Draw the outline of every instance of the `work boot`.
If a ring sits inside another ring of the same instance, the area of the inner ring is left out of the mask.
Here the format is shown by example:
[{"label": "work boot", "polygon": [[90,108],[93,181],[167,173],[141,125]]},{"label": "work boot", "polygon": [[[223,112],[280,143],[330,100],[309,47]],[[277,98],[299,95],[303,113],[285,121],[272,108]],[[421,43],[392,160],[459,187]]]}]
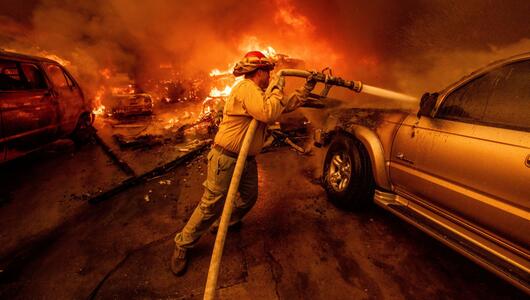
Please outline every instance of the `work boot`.
[{"label": "work boot", "polygon": [[[234,223],[229,225],[228,228],[229,232],[236,232],[240,230],[243,224],[241,220],[238,220],[238,221]],[[210,227],[210,232],[213,234],[217,234],[219,224],[215,224]]]},{"label": "work boot", "polygon": [[177,276],[181,276],[185,274],[187,267],[188,261],[186,251],[186,249],[181,248],[177,246],[176,245],[171,259],[171,269],[173,273]]}]

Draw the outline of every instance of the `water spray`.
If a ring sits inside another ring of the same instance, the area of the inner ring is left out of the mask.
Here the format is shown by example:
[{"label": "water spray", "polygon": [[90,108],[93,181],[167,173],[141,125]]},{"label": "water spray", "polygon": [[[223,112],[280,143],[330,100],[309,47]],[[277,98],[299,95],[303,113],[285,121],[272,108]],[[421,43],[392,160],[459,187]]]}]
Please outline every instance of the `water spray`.
[{"label": "water spray", "polygon": [[347,88],[357,93],[364,93],[385,98],[409,102],[419,101],[417,98],[404,94],[365,84],[360,81],[352,80],[346,80],[340,77],[333,76],[331,70],[328,68],[320,72],[292,69],[286,69],[280,70],[277,74],[277,76],[285,76],[307,78],[311,76],[313,79],[325,85],[324,89],[318,94],[311,93],[309,96],[309,104],[304,106],[316,107],[314,108],[321,108],[325,107],[324,103],[318,102],[328,96],[331,87],[336,86]]},{"label": "water spray", "polygon": [[364,93],[373,95],[385,98],[398,100],[408,102],[416,102],[419,100],[415,97],[400,93],[384,89],[368,85],[363,85],[362,92]]}]

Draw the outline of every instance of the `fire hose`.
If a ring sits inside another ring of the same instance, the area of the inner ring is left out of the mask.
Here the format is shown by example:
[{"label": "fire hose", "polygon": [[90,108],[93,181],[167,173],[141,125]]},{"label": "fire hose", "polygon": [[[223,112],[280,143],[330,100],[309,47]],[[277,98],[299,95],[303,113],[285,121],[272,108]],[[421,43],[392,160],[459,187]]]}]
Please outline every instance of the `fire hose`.
[{"label": "fire hose", "polygon": [[[237,160],[232,177],[226,198],[216,237],[213,251],[210,263],[206,285],[204,295],[204,299],[210,300],[214,299],[215,295],[224,245],[233,208],[233,203],[236,196],[250,146],[253,140],[258,123],[254,118],[250,124],[243,141]],[[359,81],[351,81],[332,76],[331,73],[309,71],[293,69],[284,69],[277,72],[277,77],[292,77],[311,78],[317,81],[325,84],[324,89],[318,97],[325,98],[332,86],[338,86],[350,89],[358,93],[362,91],[362,83]]]}]

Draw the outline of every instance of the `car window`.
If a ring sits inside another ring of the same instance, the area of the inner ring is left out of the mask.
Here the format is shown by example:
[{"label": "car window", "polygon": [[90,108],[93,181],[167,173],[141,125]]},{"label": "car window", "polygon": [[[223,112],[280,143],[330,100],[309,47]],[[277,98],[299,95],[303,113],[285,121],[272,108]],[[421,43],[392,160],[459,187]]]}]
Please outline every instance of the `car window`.
[{"label": "car window", "polygon": [[69,74],[63,71],[64,74],[67,81],[67,84],[71,87],[75,87],[75,86],[74,82]]},{"label": "car window", "polygon": [[27,88],[24,79],[21,75],[20,70],[18,67],[17,62],[13,61],[4,60],[0,60],[0,91],[23,90]]},{"label": "car window", "polygon": [[47,86],[42,73],[40,69],[35,65],[34,64],[22,63],[21,66],[24,75],[27,81],[28,88],[31,89],[45,89]]},{"label": "car window", "polygon": [[499,72],[496,70],[482,75],[468,82],[455,90],[446,97],[438,110],[437,117],[447,119],[473,123],[481,122],[487,102],[499,80]]},{"label": "car window", "polygon": [[499,81],[488,100],[485,109],[482,122],[496,126],[530,131],[530,60],[525,61],[515,62],[500,68],[500,76]]},{"label": "car window", "polygon": [[59,66],[52,64],[47,64],[46,67],[46,71],[49,77],[49,78],[56,87],[60,88],[64,88],[69,86],[65,76],[62,70]]}]

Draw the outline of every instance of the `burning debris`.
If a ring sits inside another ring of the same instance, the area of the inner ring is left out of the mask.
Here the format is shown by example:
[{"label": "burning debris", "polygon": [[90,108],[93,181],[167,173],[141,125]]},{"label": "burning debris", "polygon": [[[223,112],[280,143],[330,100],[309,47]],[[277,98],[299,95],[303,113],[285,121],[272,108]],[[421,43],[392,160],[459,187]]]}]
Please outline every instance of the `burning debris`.
[{"label": "burning debris", "polygon": [[311,145],[309,145],[309,148],[305,149],[302,147],[296,144],[292,139],[305,139],[308,137],[304,136],[297,136],[292,134],[288,134],[280,130],[273,130],[270,132],[273,140],[273,141],[270,146],[280,146],[281,144],[285,144],[291,147],[298,152],[302,154],[306,154],[310,152],[311,150]]},{"label": "burning debris", "polygon": [[108,117],[121,118],[138,115],[148,115],[153,113],[153,100],[151,95],[143,90],[141,86],[124,73],[117,73],[113,74],[108,68],[101,71],[104,75],[105,81],[96,92],[93,105],[94,107],[93,112],[95,115]]},{"label": "burning debris", "polygon": [[[136,150],[150,149],[162,145],[183,143],[191,137],[202,139],[209,139],[215,134],[223,116],[223,107],[234,85],[243,79],[232,74],[232,65],[228,70],[222,71],[215,69],[210,72],[207,80],[199,77],[191,78],[185,78],[170,65],[163,65],[168,75],[167,79],[149,80],[145,86],[150,88],[148,94],[126,74],[113,72],[108,68],[101,71],[105,81],[96,94],[97,105],[93,112],[100,116],[119,120],[118,123],[108,120],[114,130],[118,130],[112,136],[121,149]],[[268,47],[263,51],[269,54],[279,67],[286,68],[300,67],[304,65],[303,60],[292,58],[283,54],[277,54],[273,47]],[[304,149],[299,147],[292,141],[293,137],[274,129],[273,132],[278,144],[286,143],[303,153]],[[147,119],[141,116],[153,113],[153,117]],[[209,89],[207,96],[201,91]],[[140,131],[134,132],[135,129],[141,129]],[[155,103],[152,99],[159,99]]]},{"label": "burning debris", "polygon": [[264,144],[262,152],[268,152],[273,151],[277,148],[285,146],[288,146],[301,154],[310,154],[312,147],[312,145],[309,133],[309,123],[304,117],[303,119],[297,118],[284,118],[282,123],[277,123],[268,127],[268,131],[270,135]]},{"label": "burning debris", "polygon": [[209,144],[214,140],[210,139],[206,139],[202,140],[196,139],[182,146],[177,148],[178,151],[183,152],[191,152],[195,150],[196,149],[201,148],[205,145]]}]

